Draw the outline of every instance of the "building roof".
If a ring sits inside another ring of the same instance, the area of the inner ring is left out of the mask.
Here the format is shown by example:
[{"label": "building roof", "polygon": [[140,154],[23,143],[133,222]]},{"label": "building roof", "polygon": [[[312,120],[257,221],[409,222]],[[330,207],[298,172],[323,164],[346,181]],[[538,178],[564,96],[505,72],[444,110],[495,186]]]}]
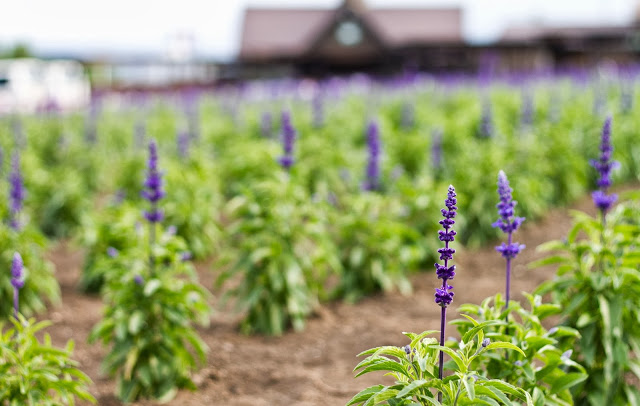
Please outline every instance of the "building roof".
[{"label": "building roof", "polygon": [[340,18],[346,15],[345,10],[355,15],[374,32],[380,42],[385,46],[391,48],[422,44],[451,43],[459,43],[463,42],[462,31],[462,13],[459,8],[371,9],[366,7],[363,2],[355,2],[347,0],[342,6],[336,9],[278,9],[250,8],[245,11],[240,56],[241,60],[256,60],[268,58],[288,58],[304,55],[317,42],[318,38]]},{"label": "building roof", "polygon": [[517,26],[507,28],[501,37],[500,42],[531,42],[547,40],[556,38],[569,39],[574,39],[617,37],[626,35],[632,31],[634,27],[621,25],[613,26],[567,26],[559,27],[539,25]]}]

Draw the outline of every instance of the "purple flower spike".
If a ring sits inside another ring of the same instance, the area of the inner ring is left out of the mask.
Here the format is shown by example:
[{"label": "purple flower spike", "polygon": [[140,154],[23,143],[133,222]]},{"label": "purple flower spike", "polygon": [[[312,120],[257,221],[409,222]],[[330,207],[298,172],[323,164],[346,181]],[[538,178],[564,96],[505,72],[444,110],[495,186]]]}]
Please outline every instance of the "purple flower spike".
[{"label": "purple flower spike", "polygon": [[159,223],[163,218],[163,213],[157,206],[159,201],[165,194],[162,188],[162,174],[158,171],[157,162],[158,162],[157,147],[155,140],[151,140],[149,144],[149,154],[147,178],[144,183],[145,188],[142,192],[142,196],[152,204],[151,210],[144,213],[145,218],[152,223]]},{"label": "purple flower spike", "polygon": [[506,260],[506,306],[508,306],[510,297],[511,260],[515,258],[525,247],[525,245],[513,242],[512,237],[513,234],[520,226],[526,218],[514,216],[514,209],[517,202],[512,199],[512,194],[513,190],[510,186],[506,174],[501,170],[498,175],[498,191],[500,202],[496,205],[500,218],[491,225],[494,227],[499,227],[502,231],[508,235],[508,242],[496,247],[496,251],[500,253]]},{"label": "purple flower spike", "polygon": [[379,128],[376,122],[372,121],[368,124],[367,131],[367,145],[369,154],[369,158],[366,170],[366,179],[362,189],[370,191],[379,190],[380,186],[380,161],[381,145],[379,133]]},{"label": "purple flower spike", "polygon": [[611,117],[607,117],[604,123],[602,131],[600,148],[601,154],[599,159],[590,161],[591,165],[597,170],[600,176],[597,182],[599,189],[592,193],[593,202],[601,212],[604,218],[605,213],[613,204],[618,199],[616,194],[607,195],[607,189],[612,185],[611,176],[611,171],[619,166],[619,163],[611,160],[613,149],[611,142]]},{"label": "purple flower spike", "polygon": [[[444,265],[435,262],[436,272],[439,279],[442,279],[442,287],[436,288],[435,297],[435,303],[441,307],[441,328],[440,345],[444,346],[445,337],[446,315],[446,309],[452,303],[454,294],[452,286],[447,282],[455,277],[455,265],[449,265],[449,261],[453,260],[454,249],[448,245],[454,241],[456,233],[452,228],[455,223],[455,219],[457,212],[457,201],[454,187],[450,184],[445,202],[446,208],[440,209],[444,218],[439,221],[444,230],[438,230],[439,239],[445,243],[445,247],[438,249],[440,256],[440,260],[444,260]],[[441,351],[439,355],[439,378],[442,379],[443,373],[444,353]],[[438,397],[441,402],[442,393],[438,393]]]},{"label": "purple flower spike", "polygon": [[296,132],[292,125],[290,116],[289,112],[285,111],[281,115],[282,138],[282,142],[284,154],[283,156],[279,158],[279,162],[285,170],[289,171],[292,166],[294,162],[293,151],[294,144],[296,136]]},{"label": "purple flower spike", "polygon": [[521,217],[514,217],[514,208],[517,202],[512,199],[512,195],[513,189],[509,186],[509,182],[504,172],[501,170],[498,175],[498,193],[500,197],[500,202],[496,205],[500,218],[491,225],[494,227],[498,227],[505,233],[514,233],[520,226],[524,222],[525,218]]},{"label": "purple flower spike", "polygon": [[21,211],[25,195],[24,191],[23,182],[20,169],[20,158],[18,153],[16,150],[12,157],[12,170],[9,176],[10,184],[10,191],[9,195],[10,203],[10,226],[15,230],[20,230],[20,225],[18,217]]},{"label": "purple flower spike", "polygon": [[19,291],[25,284],[23,271],[24,267],[23,261],[19,253],[14,253],[11,270],[12,276],[11,283],[14,288],[14,315],[16,319],[18,318],[19,306]]}]

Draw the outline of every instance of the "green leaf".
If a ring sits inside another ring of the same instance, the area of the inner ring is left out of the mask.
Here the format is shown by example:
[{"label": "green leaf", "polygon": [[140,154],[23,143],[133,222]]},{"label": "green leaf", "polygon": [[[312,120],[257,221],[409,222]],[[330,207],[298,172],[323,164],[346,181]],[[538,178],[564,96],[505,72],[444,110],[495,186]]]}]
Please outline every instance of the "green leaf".
[{"label": "green leaf", "polygon": [[588,378],[588,375],[581,373],[569,373],[555,379],[550,389],[550,393],[556,394],[566,389],[568,389],[584,381]]},{"label": "green leaf", "polygon": [[365,402],[375,394],[386,388],[384,385],[375,385],[365,389],[361,391],[352,398],[345,406],[348,406]]},{"label": "green leaf", "polygon": [[135,335],[139,332],[141,328],[144,324],[145,323],[144,316],[142,312],[138,310],[136,310],[131,316],[129,320],[128,329],[130,333],[130,334]]},{"label": "green leaf", "polygon": [[486,348],[486,350],[499,349],[510,349],[518,352],[524,356],[526,357],[526,354],[518,347],[513,344],[505,342],[491,342]]},{"label": "green leaf", "polygon": [[154,294],[161,286],[161,281],[157,279],[153,278],[155,279],[150,279],[145,285],[143,292],[143,294],[147,297],[148,297]]},{"label": "green leaf", "polygon": [[417,389],[428,385],[428,382],[425,380],[416,380],[414,381],[413,381],[402,389],[396,396],[396,397],[401,398],[403,398]]}]

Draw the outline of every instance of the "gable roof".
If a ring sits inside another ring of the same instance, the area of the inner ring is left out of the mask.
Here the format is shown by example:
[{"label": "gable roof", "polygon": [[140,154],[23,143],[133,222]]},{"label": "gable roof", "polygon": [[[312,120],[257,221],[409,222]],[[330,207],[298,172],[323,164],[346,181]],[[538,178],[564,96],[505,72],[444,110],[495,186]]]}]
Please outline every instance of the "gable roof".
[{"label": "gable roof", "polygon": [[[253,60],[297,57],[305,54],[316,44],[321,36],[343,16],[344,6],[336,9],[279,9],[249,8],[245,10],[240,55],[240,60]],[[462,43],[462,23],[461,10],[457,8],[401,9],[369,9],[365,7],[359,7],[355,10],[350,10],[367,26],[375,33],[378,40],[386,47],[399,47],[420,44]]]}]

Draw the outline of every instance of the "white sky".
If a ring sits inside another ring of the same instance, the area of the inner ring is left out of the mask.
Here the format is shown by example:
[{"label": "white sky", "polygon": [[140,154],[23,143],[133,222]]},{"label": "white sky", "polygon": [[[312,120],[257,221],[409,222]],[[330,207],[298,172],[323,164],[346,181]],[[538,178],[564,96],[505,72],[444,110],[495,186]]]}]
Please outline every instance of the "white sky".
[{"label": "white sky", "polygon": [[[102,53],[113,54],[117,52],[154,54],[161,55],[165,52],[169,38],[179,33],[190,33],[195,39],[197,54],[208,57],[231,58],[238,52],[243,9],[248,5],[266,7],[335,7],[341,0],[131,0],[92,1],[88,0],[8,0],[3,2],[0,15],[0,46],[7,46],[17,41],[26,41],[38,51],[61,51],[94,55]],[[464,8],[464,33],[466,38],[476,41],[487,41],[495,38],[510,24],[536,21],[547,24],[623,24],[632,21],[639,0],[368,0],[367,5],[382,7],[421,6],[446,6],[459,5]]]}]

